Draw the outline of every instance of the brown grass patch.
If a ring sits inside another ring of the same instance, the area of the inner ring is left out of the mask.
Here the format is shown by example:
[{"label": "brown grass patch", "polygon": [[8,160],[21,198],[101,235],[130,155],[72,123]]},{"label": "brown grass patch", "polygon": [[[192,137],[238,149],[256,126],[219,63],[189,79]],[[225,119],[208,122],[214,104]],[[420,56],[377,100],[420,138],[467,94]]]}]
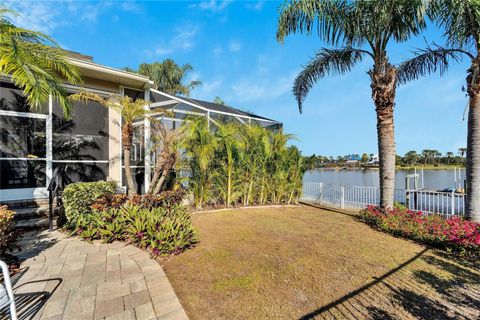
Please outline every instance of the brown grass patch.
[{"label": "brown grass patch", "polygon": [[480,317],[480,265],[473,263],[467,265],[413,243],[376,231],[346,215],[307,207],[234,210],[193,215],[193,220],[200,233],[200,242],[195,248],[164,262],[165,271],[188,314],[191,319],[415,319],[476,319]]}]

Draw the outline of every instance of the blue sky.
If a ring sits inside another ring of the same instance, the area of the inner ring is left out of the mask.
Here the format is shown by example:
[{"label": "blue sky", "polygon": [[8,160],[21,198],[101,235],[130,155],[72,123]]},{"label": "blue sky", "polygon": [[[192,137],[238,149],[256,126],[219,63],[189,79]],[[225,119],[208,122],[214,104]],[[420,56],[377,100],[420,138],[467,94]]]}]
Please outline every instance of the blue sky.
[{"label": "blue sky", "polygon": [[[191,63],[195,69],[189,78],[202,80],[203,86],[192,92],[192,97],[207,100],[220,96],[227,104],[284,122],[286,132],[295,134],[298,140],[293,142],[306,154],[341,155],[351,153],[376,153],[376,121],[367,72],[371,64],[367,59],[347,75],[331,77],[319,81],[306,100],[303,114],[299,114],[291,89],[294,77],[323,44],[315,36],[297,35],[289,36],[283,45],[277,43],[275,38],[279,1],[67,1],[37,1],[7,1],[7,4],[22,12],[20,17],[15,18],[17,24],[48,33],[65,48],[93,56],[95,62],[114,67],[137,67],[139,63],[172,58],[179,63]],[[467,100],[462,90],[468,62],[453,66],[441,79],[437,74],[400,87],[397,92],[396,119],[397,153],[403,154],[409,150],[437,149],[442,152],[454,151],[466,145],[466,121],[463,116]],[[411,51],[425,45],[425,41],[442,43],[441,31],[431,26],[422,36],[400,45],[392,45],[389,49],[393,62],[397,63],[411,56]]]}]

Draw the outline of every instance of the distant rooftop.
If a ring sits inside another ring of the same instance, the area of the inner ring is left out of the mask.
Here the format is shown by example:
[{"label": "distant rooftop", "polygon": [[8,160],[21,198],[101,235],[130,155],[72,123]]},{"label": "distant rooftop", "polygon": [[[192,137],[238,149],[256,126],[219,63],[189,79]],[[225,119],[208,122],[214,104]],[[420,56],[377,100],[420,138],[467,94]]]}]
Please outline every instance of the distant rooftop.
[{"label": "distant rooftop", "polygon": [[88,61],[93,62],[93,56],[91,56],[87,55],[72,51],[63,49],[66,52],[67,56],[75,59]]}]

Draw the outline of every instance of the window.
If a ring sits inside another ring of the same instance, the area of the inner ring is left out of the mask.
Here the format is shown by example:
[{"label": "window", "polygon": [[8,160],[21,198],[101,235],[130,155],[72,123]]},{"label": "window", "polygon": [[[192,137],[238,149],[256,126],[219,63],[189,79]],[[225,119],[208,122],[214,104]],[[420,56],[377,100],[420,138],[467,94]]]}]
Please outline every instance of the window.
[{"label": "window", "polygon": [[108,109],[98,103],[92,102],[86,103],[75,103],[73,107],[73,114],[71,119],[64,119],[62,111],[58,103],[54,103],[53,112],[53,160],[109,160],[108,145]]}]

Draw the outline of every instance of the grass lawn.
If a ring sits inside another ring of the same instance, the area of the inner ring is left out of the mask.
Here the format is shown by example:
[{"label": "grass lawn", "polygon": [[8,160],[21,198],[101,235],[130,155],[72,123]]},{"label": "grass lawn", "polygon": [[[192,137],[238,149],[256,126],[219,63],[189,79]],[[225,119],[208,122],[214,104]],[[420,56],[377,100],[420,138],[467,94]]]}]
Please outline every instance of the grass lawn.
[{"label": "grass lawn", "polygon": [[348,215],[306,207],[289,208],[247,209],[195,214],[192,219],[200,234],[200,243],[194,248],[162,263],[166,272],[190,319],[380,319],[480,319],[480,267],[478,263],[456,261],[443,254],[374,230]]}]

